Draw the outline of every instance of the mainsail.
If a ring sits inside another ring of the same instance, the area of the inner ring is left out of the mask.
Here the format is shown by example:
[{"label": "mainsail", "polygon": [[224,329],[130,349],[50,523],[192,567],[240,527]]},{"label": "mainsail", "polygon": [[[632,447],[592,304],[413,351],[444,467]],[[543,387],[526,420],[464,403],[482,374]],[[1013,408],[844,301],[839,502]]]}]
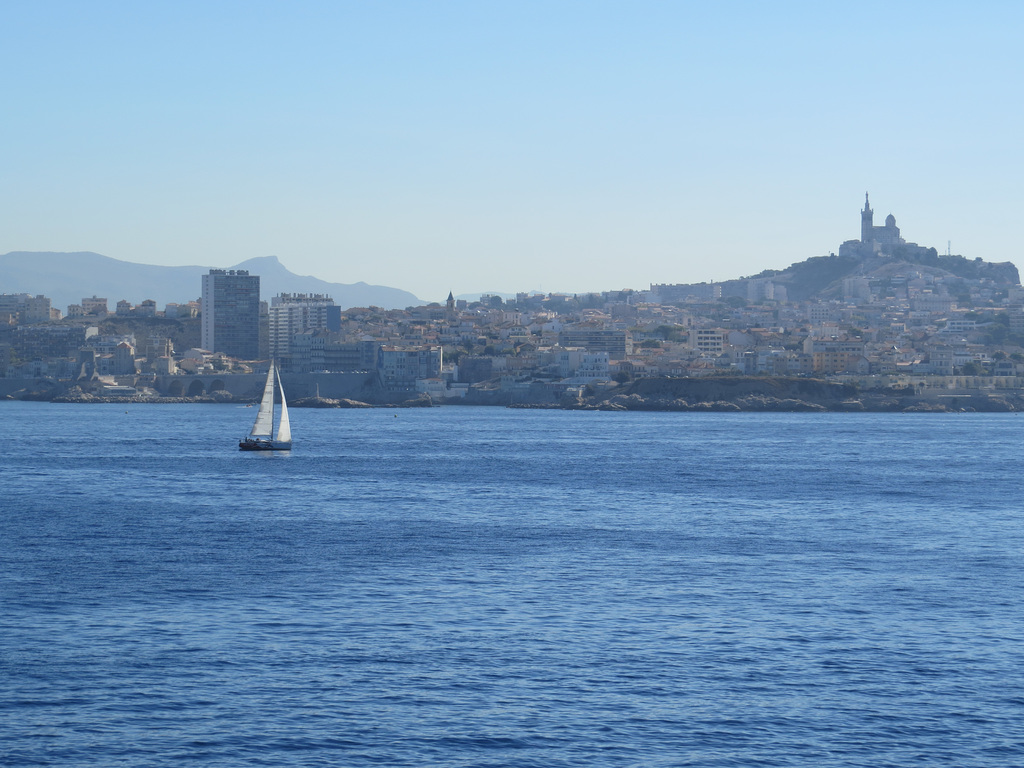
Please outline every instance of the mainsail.
[{"label": "mainsail", "polygon": [[257,417],[250,433],[250,437],[261,437],[270,438],[272,434],[273,424],[274,382],[275,369],[272,362],[268,373]]}]

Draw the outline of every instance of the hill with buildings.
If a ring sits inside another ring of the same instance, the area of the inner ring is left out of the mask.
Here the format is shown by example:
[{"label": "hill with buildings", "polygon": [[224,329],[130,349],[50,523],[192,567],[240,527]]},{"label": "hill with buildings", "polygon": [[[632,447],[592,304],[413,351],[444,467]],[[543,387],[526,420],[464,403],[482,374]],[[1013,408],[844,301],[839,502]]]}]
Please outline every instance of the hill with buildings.
[{"label": "hill with buildings", "polygon": [[[206,266],[156,266],[123,261],[90,252],[11,252],[0,256],[0,294],[26,293],[50,297],[53,307],[63,310],[89,296],[106,297],[111,305],[122,299],[137,303],[151,298],[161,307],[168,303],[185,303],[198,297],[201,291],[201,277],[211,269]],[[330,295],[342,308],[373,306],[391,309],[423,304],[416,296],[404,290],[364,283],[340,284],[291,273],[274,255],[247,260],[230,268],[246,270],[261,278],[261,295],[265,300],[280,293],[318,293]]]},{"label": "hill with buildings", "polygon": [[[1010,262],[993,263],[978,259],[970,260],[958,255],[938,255],[933,247],[922,251],[895,252],[891,255],[875,254],[865,256],[844,254],[814,257],[792,265],[784,270],[767,270],[749,279],[756,280],[770,280],[778,286],[785,287],[789,301],[840,298],[843,293],[843,281],[852,278],[862,278],[872,281],[884,281],[911,270],[937,278],[946,278],[975,281],[987,280],[1000,287],[1014,286],[1020,283],[1017,267]],[[743,292],[747,290],[745,281],[729,281],[743,284]]]},{"label": "hill with buildings", "polygon": [[970,260],[960,255],[939,254],[935,248],[922,246],[904,239],[892,213],[887,216],[883,226],[875,226],[867,194],[861,214],[861,238],[842,242],[837,253],[807,259],[782,270],[766,270],[754,276],[710,284],[672,285],[652,286],[652,291],[662,299],[697,298],[740,298],[753,300],[808,301],[837,299],[868,293],[869,286],[876,288],[882,297],[896,295],[901,284],[917,279],[938,280],[961,293],[968,293],[968,283],[989,285],[999,291],[1020,284],[1017,267],[1009,262],[986,262],[979,258]]}]

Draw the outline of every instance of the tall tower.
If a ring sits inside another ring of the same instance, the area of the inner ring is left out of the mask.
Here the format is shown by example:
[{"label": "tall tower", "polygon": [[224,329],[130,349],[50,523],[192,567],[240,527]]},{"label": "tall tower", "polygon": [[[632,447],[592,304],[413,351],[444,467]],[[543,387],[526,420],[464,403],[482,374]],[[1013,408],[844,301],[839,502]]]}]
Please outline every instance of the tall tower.
[{"label": "tall tower", "polygon": [[259,358],[260,286],[260,278],[243,270],[211,269],[209,274],[202,276],[202,298],[201,343],[205,349],[245,360],[253,360]]},{"label": "tall tower", "polygon": [[865,204],[864,208],[861,212],[861,243],[868,244],[873,241],[873,212],[869,205],[868,194],[866,191],[865,196]]}]

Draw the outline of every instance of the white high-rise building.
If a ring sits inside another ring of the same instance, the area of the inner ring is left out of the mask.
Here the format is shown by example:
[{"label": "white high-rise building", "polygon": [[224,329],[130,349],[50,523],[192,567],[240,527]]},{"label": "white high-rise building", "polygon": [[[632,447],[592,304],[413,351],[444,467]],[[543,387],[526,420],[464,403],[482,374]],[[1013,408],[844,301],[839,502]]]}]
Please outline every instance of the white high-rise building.
[{"label": "white high-rise building", "polygon": [[309,331],[320,330],[338,330],[340,326],[340,308],[334,304],[333,298],[320,294],[281,294],[272,298],[269,310],[269,349],[271,358],[280,359],[288,358],[292,339],[295,335]]}]

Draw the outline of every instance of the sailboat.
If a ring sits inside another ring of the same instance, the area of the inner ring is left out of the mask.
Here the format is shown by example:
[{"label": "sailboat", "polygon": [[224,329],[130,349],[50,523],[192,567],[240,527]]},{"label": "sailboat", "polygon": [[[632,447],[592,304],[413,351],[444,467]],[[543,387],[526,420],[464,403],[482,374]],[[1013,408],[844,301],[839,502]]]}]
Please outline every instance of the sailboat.
[{"label": "sailboat", "polygon": [[[239,449],[252,451],[261,450],[291,450],[291,433],[286,400],[278,371],[272,360],[269,368],[261,402],[254,425],[248,436],[239,442]],[[277,428],[276,437],[272,437],[274,433],[274,417],[275,381],[281,396],[281,405]]]}]

